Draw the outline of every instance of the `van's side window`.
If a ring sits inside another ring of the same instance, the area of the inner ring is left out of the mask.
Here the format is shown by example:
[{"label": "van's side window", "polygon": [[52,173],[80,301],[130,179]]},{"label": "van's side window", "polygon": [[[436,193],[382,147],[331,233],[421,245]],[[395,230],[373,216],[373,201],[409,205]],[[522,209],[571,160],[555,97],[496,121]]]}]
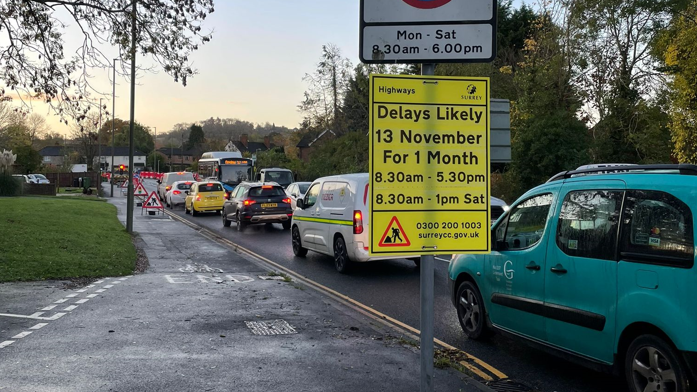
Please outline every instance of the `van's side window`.
[{"label": "van's side window", "polygon": [[621,248],[621,255],[623,260],[676,266],[690,268],[694,264],[693,217],[690,208],[683,202],[668,193],[656,191],[634,190],[628,191],[624,209]]},{"label": "van's side window", "polygon": [[619,215],[624,193],[620,191],[588,190],[584,191],[569,192],[564,201],[559,218],[557,233],[557,245],[565,253],[571,256],[599,259],[616,260],[616,246]]},{"label": "van's side window", "polygon": [[542,238],[548,217],[550,208],[553,198],[552,194],[542,194],[529,199],[519,204],[511,210],[505,222],[502,222],[497,229],[496,238],[505,242],[507,248],[501,250],[518,250],[531,247],[539,242]]},{"label": "van's side window", "polygon": [[316,203],[319,195],[320,189],[320,184],[314,184],[308,191],[305,197],[305,207],[308,208],[314,206]]}]

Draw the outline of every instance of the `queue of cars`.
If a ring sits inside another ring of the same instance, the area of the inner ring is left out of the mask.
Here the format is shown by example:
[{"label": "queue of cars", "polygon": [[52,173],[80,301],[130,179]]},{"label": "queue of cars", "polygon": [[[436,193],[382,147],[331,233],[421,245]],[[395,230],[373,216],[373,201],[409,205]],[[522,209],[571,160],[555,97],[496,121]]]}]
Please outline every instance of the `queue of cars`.
[{"label": "queue of cars", "polygon": [[40,174],[29,174],[25,175],[19,174],[13,174],[12,176],[19,179],[21,181],[25,183],[36,184],[49,184],[50,182],[44,175]]}]

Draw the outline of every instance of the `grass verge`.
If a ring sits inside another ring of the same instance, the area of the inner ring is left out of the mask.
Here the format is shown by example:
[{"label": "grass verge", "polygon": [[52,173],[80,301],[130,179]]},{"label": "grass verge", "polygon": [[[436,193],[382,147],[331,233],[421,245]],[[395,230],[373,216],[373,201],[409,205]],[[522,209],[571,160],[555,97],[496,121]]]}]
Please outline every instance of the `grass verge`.
[{"label": "grass verge", "polygon": [[136,251],[129,235],[116,217],[116,209],[113,205],[93,199],[81,198],[0,198],[0,282],[127,275],[133,272],[136,259]]}]

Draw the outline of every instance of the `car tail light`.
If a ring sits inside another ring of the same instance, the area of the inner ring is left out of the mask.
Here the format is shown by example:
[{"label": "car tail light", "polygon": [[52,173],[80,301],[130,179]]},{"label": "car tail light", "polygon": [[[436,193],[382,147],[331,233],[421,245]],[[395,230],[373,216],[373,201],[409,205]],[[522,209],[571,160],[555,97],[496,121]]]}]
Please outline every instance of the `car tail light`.
[{"label": "car tail light", "polygon": [[281,200],[283,201],[282,202],[287,204],[291,204],[291,199],[289,198],[285,198]]},{"label": "car tail light", "polygon": [[196,197],[196,201],[200,201],[201,199],[200,195],[197,195]]},{"label": "car tail light", "polygon": [[255,200],[247,199],[248,200],[244,200],[244,203],[243,201],[244,206],[248,206],[253,204],[257,202]]},{"label": "car tail light", "polygon": [[227,191],[224,195],[224,199],[227,200],[229,200],[230,195]]},{"label": "car tail light", "polygon": [[173,187],[169,186],[166,186],[165,190],[166,188],[166,191],[168,191]]},{"label": "car tail light", "polygon": [[173,193],[175,195],[179,195],[182,193],[178,190],[174,190]]},{"label": "car tail light", "polygon": [[353,230],[354,234],[362,234],[364,229],[363,228],[363,221],[362,212],[358,210],[354,210],[353,221]]}]

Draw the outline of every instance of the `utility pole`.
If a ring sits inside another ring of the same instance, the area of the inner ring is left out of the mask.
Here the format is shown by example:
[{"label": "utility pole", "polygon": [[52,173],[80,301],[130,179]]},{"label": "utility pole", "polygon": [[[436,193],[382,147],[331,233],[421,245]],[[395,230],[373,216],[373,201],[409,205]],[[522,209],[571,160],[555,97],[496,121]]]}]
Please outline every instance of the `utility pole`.
[{"label": "utility pole", "polygon": [[133,0],[131,16],[132,29],[131,34],[131,91],[130,114],[130,122],[129,127],[130,131],[129,138],[129,166],[128,170],[129,174],[128,182],[127,211],[127,218],[126,229],[128,233],[133,233],[134,196],[133,177],[134,153],[134,133],[135,111],[135,97],[136,75],[136,64],[137,14],[137,0]]},{"label": "utility pole", "polygon": [[99,125],[97,133],[98,151],[98,167],[97,190],[97,194],[99,197],[101,186],[102,178],[101,174],[102,170],[102,164],[101,157],[102,159],[101,150],[101,143],[100,136],[102,125],[102,102],[103,98],[100,98],[99,103]]},{"label": "utility pole", "polygon": [[113,61],[113,79],[112,102],[112,132],[111,165],[109,173],[110,173],[111,193],[111,197],[113,197],[114,191],[114,160],[115,138],[115,93],[116,63],[117,59],[115,58]]},{"label": "utility pole", "polygon": [[182,171],[184,170],[183,165],[183,160],[184,160],[183,156],[184,152],[183,147],[184,133],[182,130],[181,138],[180,157],[180,161],[181,165],[180,170]]},{"label": "utility pole", "polygon": [[154,153],[153,151],[154,164],[154,168],[157,173],[159,173],[159,154],[157,150],[157,127],[153,127],[155,130]]}]

